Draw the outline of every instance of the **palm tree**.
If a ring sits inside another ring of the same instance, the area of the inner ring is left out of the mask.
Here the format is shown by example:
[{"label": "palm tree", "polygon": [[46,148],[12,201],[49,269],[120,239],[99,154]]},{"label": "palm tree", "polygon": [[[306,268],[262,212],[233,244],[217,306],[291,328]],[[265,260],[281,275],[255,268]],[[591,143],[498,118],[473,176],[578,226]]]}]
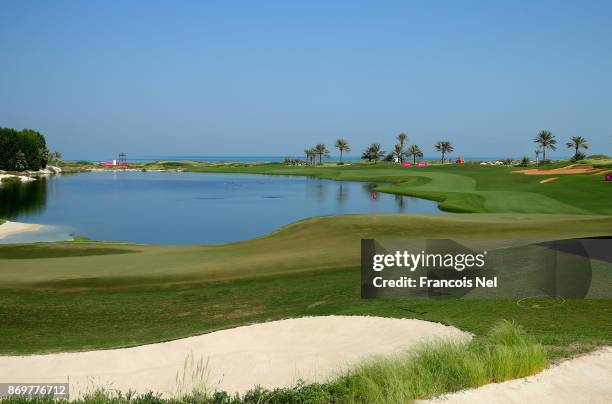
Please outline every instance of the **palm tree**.
[{"label": "palm tree", "polygon": [[449,141],[438,141],[434,146],[435,150],[441,153],[442,160],[442,164],[444,164],[445,159],[445,155],[451,153],[455,150]]},{"label": "palm tree", "polygon": [[305,149],[304,152],[308,161],[312,164],[314,159],[316,156],[315,152],[313,148],[309,148],[311,149]]},{"label": "palm tree", "polygon": [[311,163],[314,164],[317,156],[317,152],[315,148],[313,147],[310,149],[312,157],[311,158]]},{"label": "palm tree", "polygon": [[413,164],[416,164],[416,157],[421,158],[423,157],[423,153],[419,146],[414,144],[408,148],[408,149],[406,153],[407,156],[412,156],[413,158]]},{"label": "palm tree", "polygon": [[556,144],[557,142],[554,136],[551,132],[547,130],[542,130],[544,131],[539,132],[535,138],[534,137],[534,142],[540,145],[543,155],[542,161],[546,161],[546,149],[548,148],[552,150],[556,150]]},{"label": "palm tree", "polygon": [[372,143],[362,154],[362,159],[366,159],[370,162],[373,161],[377,161],[384,157],[385,153],[382,149],[380,143]]},{"label": "palm tree", "polygon": [[588,149],[589,146],[585,138],[581,136],[573,136],[572,138],[571,136],[571,141],[566,143],[567,148],[573,148],[575,149],[575,153],[574,158],[577,158],[579,154],[579,149]]},{"label": "palm tree", "polygon": [[405,155],[405,151],[402,144],[400,143],[401,144],[396,144],[392,153],[398,160],[401,163],[403,163],[403,159]]},{"label": "palm tree", "polygon": [[350,152],[350,147],[348,142],[344,139],[340,138],[335,143],[335,148],[337,148],[340,152],[340,161],[341,163],[342,159],[343,152]]},{"label": "palm tree", "polygon": [[541,154],[541,150],[539,147],[535,149],[534,152],[536,159],[536,168],[539,164],[539,155]]},{"label": "palm tree", "polygon": [[399,144],[403,147],[405,142],[407,142],[408,138],[408,136],[404,133],[399,133],[396,138],[401,143]]},{"label": "palm tree", "polygon": [[315,153],[319,156],[319,161],[320,165],[322,162],[322,158],[324,157],[328,157],[330,153],[329,154],[329,150],[326,148],[325,144],[317,144],[314,149]]}]

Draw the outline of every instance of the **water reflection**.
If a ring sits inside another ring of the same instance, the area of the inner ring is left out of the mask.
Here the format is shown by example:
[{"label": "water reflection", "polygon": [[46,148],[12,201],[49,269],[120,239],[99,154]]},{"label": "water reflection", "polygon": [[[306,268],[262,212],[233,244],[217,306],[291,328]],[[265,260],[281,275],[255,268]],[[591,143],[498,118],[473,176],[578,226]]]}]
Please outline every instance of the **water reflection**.
[{"label": "water reflection", "polygon": [[37,180],[21,183],[0,184],[0,218],[9,219],[13,219],[22,214],[27,214],[36,213],[45,207],[47,196],[47,178],[44,177]]},{"label": "water reflection", "polygon": [[326,184],[322,182],[318,182],[314,184],[313,184],[311,188],[314,191],[313,194],[315,198],[318,202],[324,202],[327,191],[327,184]]},{"label": "water reflection", "polygon": [[435,202],[376,192],[376,183],[348,182],[297,177],[266,176],[242,174],[224,174],[133,172],[96,172],[56,176],[27,183],[0,187],[0,218],[73,229],[76,234],[94,239],[166,244],[200,244],[229,242],[261,236],[282,226],[309,217],[341,214],[422,213],[440,213]]},{"label": "water reflection", "polygon": [[336,196],[336,199],[339,205],[343,204],[347,199],[348,197],[348,190],[341,181],[338,184]]},{"label": "water reflection", "polygon": [[406,197],[403,197],[405,196],[394,194],[396,195],[393,195],[397,206],[399,211],[403,213],[406,209]]},{"label": "water reflection", "polygon": [[378,184],[374,183],[362,183],[362,189],[366,195],[371,196],[374,192],[375,194],[375,189]]}]

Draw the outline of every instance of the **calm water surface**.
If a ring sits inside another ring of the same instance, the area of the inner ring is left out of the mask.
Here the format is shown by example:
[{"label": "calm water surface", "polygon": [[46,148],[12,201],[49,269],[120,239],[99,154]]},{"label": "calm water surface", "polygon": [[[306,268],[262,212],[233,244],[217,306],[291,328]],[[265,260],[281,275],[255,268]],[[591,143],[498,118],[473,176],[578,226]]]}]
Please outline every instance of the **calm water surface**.
[{"label": "calm water surface", "polygon": [[[374,184],[325,180],[301,177],[273,176],[242,174],[174,173],[170,172],[93,172],[68,175],[60,175],[20,185],[0,187],[0,218],[49,225],[38,237],[61,239],[72,233],[98,240],[125,241],[164,244],[197,244],[220,243],[247,239],[263,235],[279,227],[301,219],[315,216],[360,213],[440,213],[436,202],[401,196],[371,192]],[[32,234],[7,238],[1,242],[37,241]]]}]

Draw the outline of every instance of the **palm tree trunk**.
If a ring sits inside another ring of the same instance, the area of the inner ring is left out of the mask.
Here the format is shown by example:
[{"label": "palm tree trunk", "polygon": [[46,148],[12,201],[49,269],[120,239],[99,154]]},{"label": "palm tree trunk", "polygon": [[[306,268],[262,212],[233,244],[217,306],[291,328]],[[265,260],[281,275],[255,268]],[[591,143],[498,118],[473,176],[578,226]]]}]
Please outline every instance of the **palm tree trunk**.
[{"label": "palm tree trunk", "polygon": [[546,156],[545,152],[546,154],[545,149],[547,148],[543,147],[542,150],[543,148],[542,152],[543,150],[543,157],[542,161],[546,161]]},{"label": "palm tree trunk", "polygon": [[343,152],[341,148],[340,150],[340,162],[342,162],[342,152]]},{"label": "palm tree trunk", "polygon": [[416,154],[414,154],[413,157],[413,165],[417,164],[416,163]]}]

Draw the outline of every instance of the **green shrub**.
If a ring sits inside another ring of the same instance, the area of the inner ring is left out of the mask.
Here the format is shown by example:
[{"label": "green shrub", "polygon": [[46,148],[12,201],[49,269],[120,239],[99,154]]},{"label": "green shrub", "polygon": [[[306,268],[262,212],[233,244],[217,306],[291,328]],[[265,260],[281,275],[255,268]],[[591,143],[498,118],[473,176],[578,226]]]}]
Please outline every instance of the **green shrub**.
[{"label": "green shrub", "polygon": [[585,154],[581,152],[577,152],[571,159],[570,161],[575,162],[580,161],[586,159],[586,155]]},{"label": "green shrub", "polygon": [[19,171],[30,170],[37,171],[42,168],[46,167],[49,154],[44,136],[38,132],[28,129],[24,129],[20,131],[10,128],[0,128],[0,170],[13,171]]}]

